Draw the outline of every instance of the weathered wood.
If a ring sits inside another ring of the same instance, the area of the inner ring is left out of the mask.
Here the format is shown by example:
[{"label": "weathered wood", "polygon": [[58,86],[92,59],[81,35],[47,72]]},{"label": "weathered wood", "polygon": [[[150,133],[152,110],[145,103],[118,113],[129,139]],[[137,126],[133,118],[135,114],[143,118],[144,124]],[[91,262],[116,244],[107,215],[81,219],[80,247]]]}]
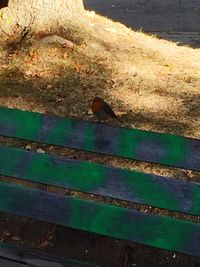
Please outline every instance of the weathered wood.
[{"label": "weathered wood", "polygon": [[0,243],[0,266],[5,267],[5,266],[12,267],[22,267],[26,266],[35,267],[68,267],[97,267],[99,266],[88,264],[90,263],[84,263],[82,262],[53,255],[36,250],[24,248],[22,247],[17,247],[13,245],[5,243]]},{"label": "weathered wood", "polygon": [[0,211],[48,222],[108,236],[153,246],[165,249],[176,251],[193,255],[200,256],[200,224],[176,219],[171,217],[146,214],[138,211],[97,203],[93,201],[83,200],[76,198],[63,196],[48,192],[30,189],[21,186],[17,186],[12,184],[0,183]]},{"label": "weathered wood", "polygon": [[38,113],[28,112],[12,109],[4,108],[0,107],[0,135],[7,136],[51,144],[94,152],[149,162],[159,163],[160,164],[199,171],[200,171],[200,140],[182,137],[168,134],[164,134],[133,129],[121,128],[108,125],[67,119],[60,117],[43,115]]},{"label": "weathered wood", "polygon": [[0,146],[0,174],[3,175],[61,187],[95,194],[138,203],[178,211],[185,212],[191,214],[200,215],[200,184],[191,182],[184,181],[153,175],[126,170],[108,167],[98,164],[87,162],[76,161],[53,155],[36,153],[19,149]]}]

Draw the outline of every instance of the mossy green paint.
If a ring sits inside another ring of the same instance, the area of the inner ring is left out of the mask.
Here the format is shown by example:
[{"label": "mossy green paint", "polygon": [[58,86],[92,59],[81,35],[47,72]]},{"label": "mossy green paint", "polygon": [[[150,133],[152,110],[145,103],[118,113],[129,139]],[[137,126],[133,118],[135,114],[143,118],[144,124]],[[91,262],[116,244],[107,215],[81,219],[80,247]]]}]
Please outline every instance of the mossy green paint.
[{"label": "mossy green paint", "polygon": [[153,215],[148,215],[140,213],[140,217],[135,217],[125,209],[109,205],[95,204],[93,206],[91,201],[90,212],[87,212],[87,205],[90,201],[84,201],[77,199],[75,201],[71,201],[70,208],[70,218],[67,218],[68,224],[72,227],[105,235],[146,244],[162,248],[181,251],[184,250],[187,245],[189,236],[194,234],[195,230],[194,224],[168,217],[164,217]]},{"label": "mossy green paint", "polygon": [[65,140],[67,140],[71,135],[73,127],[73,121],[64,119],[65,118],[60,118],[54,123],[52,128],[48,131],[48,135],[46,136],[44,141],[47,143],[52,144],[58,145],[65,144]]},{"label": "mossy green paint", "polygon": [[95,124],[91,124],[87,123],[86,126],[86,127],[83,133],[84,137],[83,145],[83,149],[91,151],[94,151],[95,149]]},{"label": "mossy green paint", "polygon": [[167,134],[165,134],[150,132],[134,129],[134,132],[129,129],[121,129],[121,133],[119,137],[119,142],[117,154],[122,155],[122,154],[127,157],[129,158],[133,158],[137,159],[136,151],[137,151],[142,143],[154,142],[156,141],[163,148],[164,154],[159,156],[161,157],[160,158],[157,162],[161,164],[166,164],[173,165],[177,163],[181,163],[184,159],[185,154],[188,150],[187,144],[187,140],[185,138],[178,136]]},{"label": "mossy green paint", "polygon": [[[185,138],[179,136],[171,135],[161,135],[161,134],[157,136],[157,140],[161,143],[164,149],[165,153],[163,157],[161,158],[159,163],[162,164],[170,164],[168,165],[178,164],[184,161],[184,158],[188,151],[187,142]],[[167,143],[166,141],[167,138]]]},{"label": "mossy green paint", "polygon": [[[5,108],[1,107],[0,110],[0,129],[2,135],[20,138],[29,140],[36,141],[78,149],[82,149],[93,152],[114,155],[123,157],[168,165],[177,167],[190,169],[198,171],[200,167],[198,164],[198,153],[194,152],[194,158],[191,150],[198,149],[200,144],[198,140],[191,140],[188,138],[167,134],[144,131],[136,129],[116,128],[109,125],[102,124],[102,130],[108,133],[102,135],[105,142],[99,143],[95,141],[98,135],[95,131],[95,124],[87,122],[79,121],[58,117],[53,117],[37,113]],[[147,154],[145,151],[145,144],[150,147]],[[110,149],[108,149],[107,144],[109,144]],[[183,166],[186,161],[187,166]]]},{"label": "mossy green paint", "polygon": [[147,175],[142,173],[134,172],[127,171],[126,176],[126,185],[130,192],[134,192],[134,194],[138,199],[142,200],[143,204],[155,206],[159,207],[163,207],[174,210],[180,209],[177,201],[171,193],[165,186],[164,188],[164,183],[159,182],[159,180],[154,180],[156,179],[150,176],[152,175]]},{"label": "mossy green paint", "polygon": [[4,175],[10,176],[11,173],[15,172],[16,168],[20,162],[21,162],[24,155],[25,154],[21,153],[21,150],[13,149],[1,146],[0,149],[0,173]]},{"label": "mossy green paint", "polygon": [[192,189],[192,195],[191,193],[192,198],[192,202],[190,203],[192,203],[191,207],[190,211],[191,210],[193,214],[199,214],[200,212],[200,204],[199,206],[200,200],[200,185],[199,183],[195,185],[198,185],[196,186],[192,186],[191,191]]},{"label": "mossy green paint", "polygon": [[78,162],[72,161],[67,164],[63,164],[51,157],[44,155],[37,156],[32,158],[31,162],[27,165],[25,171],[25,175],[33,180],[38,181],[38,174],[41,182],[43,181],[47,183],[61,185],[69,186],[73,189],[86,191],[91,190],[97,188],[102,185],[105,181],[106,175],[106,168],[102,167],[97,164],[92,164],[88,162]]},{"label": "mossy green paint", "polygon": [[18,110],[14,109],[12,110],[1,108],[0,109],[0,122],[2,125],[6,125],[11,129],[12,129],[15,136],[20,138],[27,139],[34,139],[37,134],[41,124],[41,115],[38,113],[33,113],[25,112]]}]

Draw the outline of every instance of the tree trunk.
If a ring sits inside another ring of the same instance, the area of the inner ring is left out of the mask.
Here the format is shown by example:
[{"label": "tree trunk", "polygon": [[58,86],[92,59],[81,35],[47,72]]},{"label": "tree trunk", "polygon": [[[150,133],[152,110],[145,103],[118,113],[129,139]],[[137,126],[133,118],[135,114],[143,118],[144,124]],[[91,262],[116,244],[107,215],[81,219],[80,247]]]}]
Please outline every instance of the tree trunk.
[{"label": "tree trunk", "polygon": [[17,0],[8,0],[8,7],[0,9],[0,40],[17,38],[19,39],[24,37],[24,35],[28,35],[36,33],[42,33],[47,35],[51,33],[58,33],[62,29],[72,31],[81,27],[86,21],[86,12],[84,9],[82,0]]}]

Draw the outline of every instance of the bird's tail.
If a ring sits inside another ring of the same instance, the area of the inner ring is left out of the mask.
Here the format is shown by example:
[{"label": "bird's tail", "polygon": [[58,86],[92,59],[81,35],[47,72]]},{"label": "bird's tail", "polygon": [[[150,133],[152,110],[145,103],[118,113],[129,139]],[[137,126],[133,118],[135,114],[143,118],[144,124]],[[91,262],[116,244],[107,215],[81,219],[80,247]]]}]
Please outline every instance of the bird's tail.
[{"label": "bird's tail", "polygon": [[123,124],[123,121],[116,116],[116,118],[119,122]]}]

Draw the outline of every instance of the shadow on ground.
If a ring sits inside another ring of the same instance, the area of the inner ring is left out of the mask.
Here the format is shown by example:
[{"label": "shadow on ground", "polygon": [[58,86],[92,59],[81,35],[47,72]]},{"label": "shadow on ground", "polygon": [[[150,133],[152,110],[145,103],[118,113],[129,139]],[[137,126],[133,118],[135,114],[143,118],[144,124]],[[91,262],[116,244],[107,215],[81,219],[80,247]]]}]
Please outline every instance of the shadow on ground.
[{"label": "shadow on ground", "polygon": [[157,34],[161,38],[175,42],[177,42],[181,45],[189,45],[194,48],[200,48],[200,34],[199,36],[200,28],[200,21],[199,17],[200,7],[199,1],[193,0],[189,1],[185,0],[180,1],[178,0],[170,0],[166,1],[152,0],[151,1],[141,0],[132,1],[126,0],[121,1],[117,0],[108,1],[104,0],[100,1],[96,0],[84,0],[85,7],[90,10],[94,10],[101,15],[106,16],[136,30],[141,30],[147,33]]},{"label": "shadow on ground", "polygon": [[0,102],[2,106],[12,102],[14,107],[23,108],[23,106],[30,110],[37,110],[40,106],[42,111],[51,114],[57,114],[62,116],[86,118],[88,117],[88,112],[91,101],[96,94],[95,87],[103,96],[105,90],[109,87],[109,78],[112,72],[97,61],[79,54],[79,56],[84,62],[85,66],[83,72],[81,69],[83,66],[77,63],[75,58],[71,65],[65,65],[67,66],[57,64],[52,70],[49,70],[41,72],[36,67],[35,71],[23,71],[18,67],[13,67],[0,71],[0,82],[2,90],[0,92]]}]

